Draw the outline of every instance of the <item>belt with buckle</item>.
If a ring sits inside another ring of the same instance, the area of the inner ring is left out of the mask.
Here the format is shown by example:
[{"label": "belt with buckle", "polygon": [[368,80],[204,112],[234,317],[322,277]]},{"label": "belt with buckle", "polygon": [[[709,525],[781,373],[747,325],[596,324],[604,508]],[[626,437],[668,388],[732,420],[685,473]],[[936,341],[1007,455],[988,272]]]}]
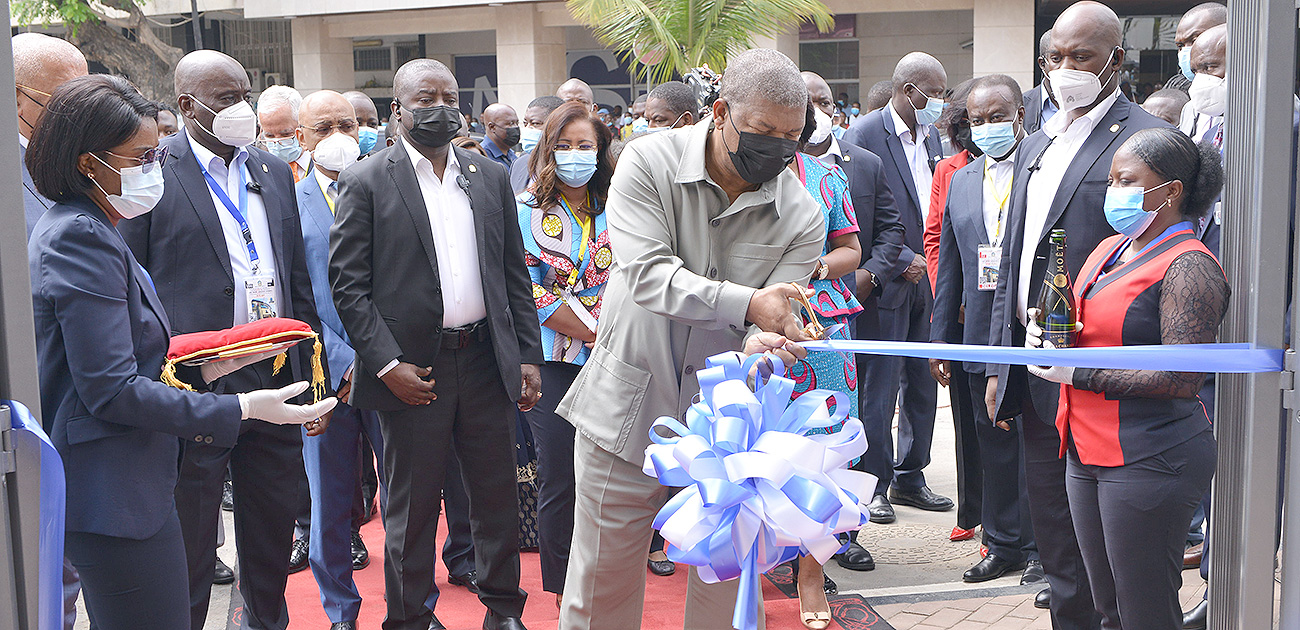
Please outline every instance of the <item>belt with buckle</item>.
[{"label": "belt with buckle", "polygon": [[467,347],[471,341],[483,341],[488,339],[488,327],[486,319],[470,324],[453,328],[444,328],[441,332],[441,348],[455,350]]}]

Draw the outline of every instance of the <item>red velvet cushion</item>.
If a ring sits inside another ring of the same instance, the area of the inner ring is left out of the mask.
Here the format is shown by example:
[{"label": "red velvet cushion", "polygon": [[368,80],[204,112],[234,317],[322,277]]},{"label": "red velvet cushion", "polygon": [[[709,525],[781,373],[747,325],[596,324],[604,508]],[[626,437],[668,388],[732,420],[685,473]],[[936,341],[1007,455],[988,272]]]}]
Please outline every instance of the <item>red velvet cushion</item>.
[{"label": "red velvet cushion", "polygon": [[221,353],[246,347],[252,347],[312,338],[315,334],[309,325],[299,320],[278,317],[262,319],[219,331],[209,331],[178,335],[171,338],[167,360],[174,362],[191,361],[215,356]]}]

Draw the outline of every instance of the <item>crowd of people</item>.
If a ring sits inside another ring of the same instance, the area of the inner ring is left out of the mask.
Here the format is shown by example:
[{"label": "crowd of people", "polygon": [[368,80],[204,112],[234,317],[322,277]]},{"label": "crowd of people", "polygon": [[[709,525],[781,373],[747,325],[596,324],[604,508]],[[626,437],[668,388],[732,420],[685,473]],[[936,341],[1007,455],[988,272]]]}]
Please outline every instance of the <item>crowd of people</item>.
[{"label": "crowd of people", "polygon": [[[1069,6],[1038,43],[1042,82],[1028,90],[1001,73],[950,86],[942,62],[925,52],[910,52],[857,104],[773,49],[737,53],[715,85],[667,81],[636,99],[627,111],[597,103],[590,86],[575,77],[520,110],[499,102],[466,119],[454,74],[438,60],[414,59],[397,70],[388,112],[363,93],[268,88],[253,105],[247,72],[233,57],[199,49],[175,65],[175,100],[155,104],[120,77],[90,74],[83,54],[65,40],[27,32],[12,38],[43,416],[67,471],[66,622],[71,629],[80,592],[94,628],[203,628],[213,585],[235,577],[217,558],[223,508],[232,509],[246,627],[287,628],[286,576],[310,567],[333,630],[355,630],[362,600],[352,575],[371,561],[359,527],[377,511],[384,521],[385,629],[438,630],[437,521],[445,514],[447,582],[479,595],[486,630],[524,629],[520,547],[532,519],[519,482],[535,487],[537,561],[564,630],[640,628],[647,576],[677,571],[652,521],[674,491],[641,471],[653,421],[686,412],[707,358],[724,351],[769,352],[786,366],[796,397],[817,389],[843,392],[870,446],[851,466],[878,479],[861,509],[874,528],[897,521],[894,505],[957,513],[951,541],[980,537],[984,555],[961,578],[974,583],[1019,574],[1059,630],[1204,628],[1207,602],[1184,615],[1177,596],[1184,566],[1202,565],[1204,520],[1215,462],[1213,376],[1189,372],[1017,366],[807,351],[797,343],[819,338],[1052,347],[1036,311],[1055,238],[1068,243],[1052,290],[1073,292],[1079,346],[1213,343],[1230,295],[1218,258],[1227,31],[1223,4],[1198,4],[1177,25],[1181,73],[1138,106],[1120,88],[1125,52],[1119,17],[1099,2]],[[329,398],[311,403],[309,344],[292,348],[282,371],[267,353],[178,370],[193,392],[159,382],[170,335],[227,329],[269,315],[302,320],[322,337]],[[940,385],[951,397],[958,449],[956,502],[927,486]],[[692,567],[684,606],[686,629],[730,628],[736,583],[705,583]],[[795,567],[803,626],[827,629],[835,582],[807,555]],[[853,571],[876,567],[855,531],[843,534],[836,563]]]}]

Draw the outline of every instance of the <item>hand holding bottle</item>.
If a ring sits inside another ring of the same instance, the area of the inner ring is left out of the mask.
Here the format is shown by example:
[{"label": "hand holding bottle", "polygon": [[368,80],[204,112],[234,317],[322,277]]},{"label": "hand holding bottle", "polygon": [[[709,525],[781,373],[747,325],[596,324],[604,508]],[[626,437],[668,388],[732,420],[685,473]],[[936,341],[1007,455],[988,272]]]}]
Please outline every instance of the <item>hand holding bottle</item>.
[{"label": "hand holding bottle", "polygon": [[[1027,319],[1025,348],[1041,348],[1056,349],[1051,341],[1043,340],[1043,330],[1038,324],[1039,308],[1030,308],[1026,310]],[[1028,372],[1033,375],[1048,381],[1066,384],[1073,384],[1074,367],[1026,365]],[[1075,335],[1083,329],[1083,322],[1075,322]]]}]

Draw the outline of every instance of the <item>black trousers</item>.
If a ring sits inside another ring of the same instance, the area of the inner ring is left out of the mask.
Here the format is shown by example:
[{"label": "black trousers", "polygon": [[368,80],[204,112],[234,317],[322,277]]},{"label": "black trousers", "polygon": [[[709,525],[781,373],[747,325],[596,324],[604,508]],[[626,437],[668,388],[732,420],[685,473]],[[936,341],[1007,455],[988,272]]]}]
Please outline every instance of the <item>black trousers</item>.
[{"label": "black trousers", "polygon": [[383,461],[389,492],[385,513],[385,577],[387,614],[382,627],[386,630],[427,630],[432,616],[426,604],[433,585],[437,518],[449,452],[455,452],[462,466],[467,494],[480,600],[501,616],[521,617],[526,595],[519,587],[518,508],[514,445],[516,406],[502,385],[490,339],[474,339],[461,349],[443,349],[431,367],[437,399],[426,405],[379,414],[384,443]]},{"label": "black trousers", "polygon": [[[1010,421],[1010,431],[1005,431],[993,425],[982,402],[987,381],[986,375],[978,373],[966,373],[967,393],[971,400],[981,402],[973,406],[972,441],[976,442],[979,455],[982,504],[979,519],[983,526],[985,543],[990,553],[1010,562],[1035,559],[1037,555],[1033,540],[1033,530],[1030,521],[1021,453],[1019,420]],[[954,380],[951,387],[956,388],[958,383]]]},{"label": "black trousers", "polygon": [[[885,493],[891,483],[901,489],[912,491],[926,485],[923,469],[929,464],[934,427],[937,398],[937,385],[930,373],[927,359],[884,356],[856,355],[859,378],[859,412],[869,446],[863,457],[865,470],[878,478],[876,494]],[[931,291],[928,281],[922,281],[910,289],[902,305],[894,309],[877,309],[876,338],[883,340],[926,342],[930,336]],[[899,410],[897,451],[895,455],[892,427],[896,406]]]},{"label": "black trousers", "polygon": [[180,524],[174,513],[158,533],[144,540],[139,540],[79,532],[66,532],[65,555],[78,571],[91,627],[100,630],[184,630],[190,627],[185,553]]},{"label": "black trousers", "polygon": [[1182,584],[1183,553],[1189,519],[1209,486],[1215,467],[1217,446],[1208,426],[1204,432],[1159,454],[1119,467],[1083,465],[1072,449],[1068,456],[1068,493],[1075,529],[1087,568],[1096,607],[1101,613],[1104,630],[1179,630],[1182,626],[1182,613],[1178,592]]},{"label": "black trousers", "polygon": [[957,510],[956,525],[964,529],[972,529],[981,524],[983,512],[985,479],[981,448],[973,400],[983,401],[983,389],[978,398],[972,399],[971,379],[981,375],[966,373],[961,361],[950,362],[951,372],[950,384],[948,388],[954,425],[957,479]]},{"label": "black trousers", "polygon": [[1022,417],[1020,422],[1030,516],[1043,569],[1052,591],[1051,606],[1052,625],[1055,630],[1098,630],[1101,618],[1094,608],[1093,598],[1071,515],[1071,506],[1066,493],[1066,461],[1059,455],[1060,439],[1055,426],[1040,419],[1030,398],[1027,394],[1021,402]]},{"label": "black trousers", "polygon": [[557,362],[548,362],[541,367],[543,395],[537,406],[526,414],[532,432],[538,460],[538,511],[541,570],[544,590],[553,593],[563,593],[573,532],[575,501],[574,458],[575,428],[569,422],[555,413],[555,409],[570,387],[580,370],[579,366]]},{"label": "black trousers", "polygon": [[184,443],[175,498],[185,544],[192,630],[203,629],[210,601],[212,577],[215,569],[217,532],[224,475],[229,463],[234,493],[234,535],[239,555],[239,589],[245,603],[244,624],[252,630],[285,630],[289,621],[284,595],[295,521],[300,505],[300,479],[305,478],[302,454],[302,429],[295,425],[276,425],[254,420],[245,420],[233,450],[189,442]]}]

